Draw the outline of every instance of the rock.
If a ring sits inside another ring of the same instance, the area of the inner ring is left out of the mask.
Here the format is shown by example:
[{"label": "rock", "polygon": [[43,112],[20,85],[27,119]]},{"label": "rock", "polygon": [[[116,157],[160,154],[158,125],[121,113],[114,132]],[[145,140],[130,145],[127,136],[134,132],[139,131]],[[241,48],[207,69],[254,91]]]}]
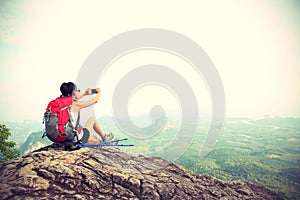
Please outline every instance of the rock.
[{"label": "rock", "polygon": [[149,157],[141,155],[130,155],[115,147],[88,148],[84,148],[74,151],[65,151],[59,146],[52,145],[34,152],[23,157],[0,164],[0,195],[1,199],[133,199],[220,199],[224,200],[229,199],[283,199],[275,193],[261,186],[244,181],[224,183],[215,178],[205,175],[193,175],[183,168],[171,162],[155,157]]}]

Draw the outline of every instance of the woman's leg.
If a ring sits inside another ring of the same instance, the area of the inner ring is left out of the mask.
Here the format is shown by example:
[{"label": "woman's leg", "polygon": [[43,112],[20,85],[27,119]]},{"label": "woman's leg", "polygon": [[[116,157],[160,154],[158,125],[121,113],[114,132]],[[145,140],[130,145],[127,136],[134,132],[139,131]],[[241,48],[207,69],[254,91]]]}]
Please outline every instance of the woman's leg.
[{"label": "woman's leg", "polygon": [[100,139],[95,136],[90,136],[90,137],[87,142],[88,143],[99,143],[103,140],[98,140]]},{"label": "woman's leg", "polygon": [[91,136],[92,130],[93,128],[97,134],[102,138],[102,141],[106,141],[105,140],[106,135],[103,132],[99,124],[95,118],[94,117],[90,117],[87,121],[84,127],[88,129],[90,133],[90,137],[88,142],[100,142],[100,140],[95,136]]}]

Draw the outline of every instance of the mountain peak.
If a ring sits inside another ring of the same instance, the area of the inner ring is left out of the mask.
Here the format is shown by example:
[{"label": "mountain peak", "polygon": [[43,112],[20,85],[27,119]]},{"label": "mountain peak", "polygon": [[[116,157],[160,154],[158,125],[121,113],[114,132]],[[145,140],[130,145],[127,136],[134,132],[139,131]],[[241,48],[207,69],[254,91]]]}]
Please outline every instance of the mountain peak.
[{"label": "mountain peak", "polygon": [[4,199],[25,199],[36,198],[59,199],[250,199],[283,199],[273,192],[261,186],[244,181],[224,183],[215,178],[205,175],[193,175],[183,168],[173,163],[157,157],[150,157],[142,155],[131,155],[126,153],[115,147],[87,148],[69,152],[61,149],[52,145],[33,152],[23,157],[0,164],[0,196]]}]

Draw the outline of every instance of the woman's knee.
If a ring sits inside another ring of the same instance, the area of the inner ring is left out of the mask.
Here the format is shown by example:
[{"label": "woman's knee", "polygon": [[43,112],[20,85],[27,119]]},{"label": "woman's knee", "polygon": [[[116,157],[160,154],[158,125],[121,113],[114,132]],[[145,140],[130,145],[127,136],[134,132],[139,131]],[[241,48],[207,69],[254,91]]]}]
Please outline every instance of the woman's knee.
[{"label": "woman's knee", "polygon": [[95,122],[96,122],[96,118],[94,117],[89,117],[88,121]]},{"label": "woman's knee", "polygon": [[85,126],[92,127],[93,127],[96,122],[96,121],[95,117],[90,117],[86,122]]}]

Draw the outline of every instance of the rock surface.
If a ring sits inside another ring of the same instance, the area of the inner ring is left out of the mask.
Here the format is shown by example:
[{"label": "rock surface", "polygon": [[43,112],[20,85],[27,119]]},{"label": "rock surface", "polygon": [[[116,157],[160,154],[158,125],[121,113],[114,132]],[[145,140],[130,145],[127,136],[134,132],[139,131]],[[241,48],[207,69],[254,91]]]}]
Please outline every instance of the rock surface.
[{"label": "rock surface", "polygon": [[0,164],[0,199],[220,199],[224,200],[235,199],[283,199],[271,191],[261,186],[251,183],[243,181],[226,183],[222,182],[215,178],[205,175],[193,175],[181,167],[175,164],[159,158],[140,155],[130,155],[114,147],[86,148],[70,152],[52,146],[48,146],[21,158]]}]

